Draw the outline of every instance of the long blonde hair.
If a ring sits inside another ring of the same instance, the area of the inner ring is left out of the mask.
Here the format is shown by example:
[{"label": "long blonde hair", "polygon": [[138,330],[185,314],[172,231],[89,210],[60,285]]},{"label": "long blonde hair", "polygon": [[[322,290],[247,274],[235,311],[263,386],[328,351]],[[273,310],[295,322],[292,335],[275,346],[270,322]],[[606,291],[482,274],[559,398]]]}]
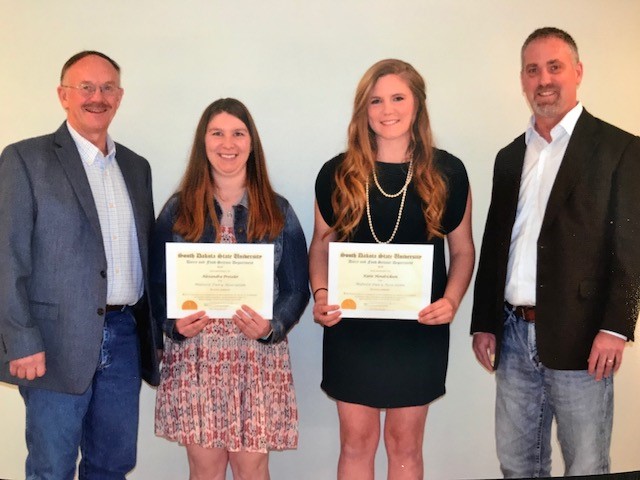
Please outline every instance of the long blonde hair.
[{"label": "long blonde hair", "polygon": [[246,106],[238,100],[231,98],[223,98],[212,103],[204,111],[197,126],[188,164],[178,191],[179,201],[178,213],[173,230],[189,241],[198,241],[204,232],[206,217],[210,217],[219,242],[220,232],[219,223],[214,207],[214,182],[213,173],[205,149],[205,136],[207,126],[212,118],[220,113],[225,112],[236,117],[246,125],[251,139],[251,151],[246,166],[246,188],[248,199],[248,215],[247,236],[249,241],[266,237],[272,240],[279,234],[284,225],[284,218],[277,204],[276,195],[270,183],[267,171],[265,157],[256,126]]},{"label": "long blonde hair", "polygon": [[447,197],[447,184],[441,173],[434,167],[433,149],[434,145],[426,103],[426,87],[423,78],[410,64],[396,59],[386,59],[378,62],[369,68],[360,81],[356,90],[352,117],[348,130],[348,145],[344,160],[337,169],[335,175],[336,187],[332,194],[331,201],[336,220],[330,231],[335,232],[341,241],[350,238],[361,219],[365,209],[366,201],[365,184],[371,178],[375,163],[377,148],[376,137],[368,122],[368,107],[370,94],[379,78],[391,74],[399,75],[407,84],[413,95],[416,108],[407,154],[413,158],[414,170],[412,182],[423,202],[423,213],[426,223],[429,238],[444,236],[440,227]]}]

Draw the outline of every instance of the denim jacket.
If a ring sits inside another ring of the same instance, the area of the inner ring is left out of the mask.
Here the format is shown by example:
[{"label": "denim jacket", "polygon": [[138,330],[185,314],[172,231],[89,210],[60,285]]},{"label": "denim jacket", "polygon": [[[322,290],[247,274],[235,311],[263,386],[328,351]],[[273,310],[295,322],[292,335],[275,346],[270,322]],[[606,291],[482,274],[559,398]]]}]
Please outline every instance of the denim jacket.
[{"label": "denim jacket", "polygon": [[[274,289],[273,318],[269,320],[274,333],[266,340],[258,340],[269,343],[275,343],[283,340],[289,331],[298,321],[308,303],[310,295],[308,284],[308,259],[305,236],[293,209],[286,199],[278,195],[277,203],[285,218],[284,227],[274,242]],[[157,219],[150,252],[150,265],[152,310],[155,317],[167,336],[175,340],[181,340],[185,338],[175,331],[175,320],[166,317],[166,269],[165,244],[169,242],[185,242],[183,237],[172,231],[177,214],[178,196],[174,194],[166,203]],[[238,243],[247,243],[247,221],[248,213],[246,195],[241,202],[234,207],[234,232]],[[200,243],[208,243],[215,242],[216,235],[212,223],[208,219]],[[214,207],[219,220],[222,213],[217,201]],[[267,238],[254,243],[270,243]]]}]

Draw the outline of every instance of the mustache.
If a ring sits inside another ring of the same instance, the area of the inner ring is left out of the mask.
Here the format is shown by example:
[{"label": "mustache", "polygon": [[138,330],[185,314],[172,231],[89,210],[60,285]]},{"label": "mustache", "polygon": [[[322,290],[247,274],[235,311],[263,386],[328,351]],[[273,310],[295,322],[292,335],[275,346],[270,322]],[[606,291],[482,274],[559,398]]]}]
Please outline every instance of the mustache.
[{"label": "mustache", "polygon": [[559,87],[557,85],[553,84],[547,84],[549,85],[544,85],[537,87],[535,92],[536,94],[545,93],[551,92],[556,93],[559,91]]},{"label": "mustache", "polygon": [[85,108],[94,109],[108,109],[112,107],[108,104],[103,102],[88,102],[90,103],[86,103],[83,105]]}]

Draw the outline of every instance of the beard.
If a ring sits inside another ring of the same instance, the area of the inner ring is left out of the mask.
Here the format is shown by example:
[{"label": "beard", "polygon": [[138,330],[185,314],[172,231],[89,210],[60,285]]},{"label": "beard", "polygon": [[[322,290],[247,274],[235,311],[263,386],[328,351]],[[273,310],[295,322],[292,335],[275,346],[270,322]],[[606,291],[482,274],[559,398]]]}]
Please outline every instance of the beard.
[{"label": "beard", "polygon": [[[547,86],[538,87],[533,98],[530,102],[531,107],[536,116],[545,117],[555,117],[561,113],[562,113],[562,99],[560,89],[554,85],[545,85]],[[546,97],[539,97],[538,94],[548,92],[552,92],[556,95],[552,97],[554,101],[545,101]]]},{"label": "beard", "polygon": [[559,99],[552,103],[540,103],[532,102],[531,105],[535,115],[541,117],[550,118],[555,117],[562,113],[562,109]]}]

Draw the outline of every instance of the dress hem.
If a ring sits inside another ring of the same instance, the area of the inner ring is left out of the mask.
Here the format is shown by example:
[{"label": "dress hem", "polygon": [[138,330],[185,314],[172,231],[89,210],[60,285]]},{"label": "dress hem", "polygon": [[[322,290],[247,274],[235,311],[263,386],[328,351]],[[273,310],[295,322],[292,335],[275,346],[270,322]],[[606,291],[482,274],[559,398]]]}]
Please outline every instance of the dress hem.
[{"label": "dress hem", "polygon": [[250,448],[246,447],[236,448],[229,448],[225,446],[217,446],[213,444],[206,444],[195,442],[185,442],[178,438],[165,434],[155,433],[155,436],[180,445],[185,447],[189,445],[196,445],[205,448],[209,448],[211,449],[216,448],[223,449],[229,452],[235,453],[239,452],[260,453],[269,453],[270,451],[274,451],[297,450],[298,446],[297,442],[293,445],[285,446],[262,448]]},{"label": "dress hem", "polygon": [[399,408],[411,407],[428,405],[442,397],[447,393],[444,390],[429,400],[423,401],[422,400],[414,402],[404,402],[383,404],[375,402],[363,401],[358,399],[342,397],[333,394],[321,384],[322,391],[333,400],[376,408],[380,409]]}]

